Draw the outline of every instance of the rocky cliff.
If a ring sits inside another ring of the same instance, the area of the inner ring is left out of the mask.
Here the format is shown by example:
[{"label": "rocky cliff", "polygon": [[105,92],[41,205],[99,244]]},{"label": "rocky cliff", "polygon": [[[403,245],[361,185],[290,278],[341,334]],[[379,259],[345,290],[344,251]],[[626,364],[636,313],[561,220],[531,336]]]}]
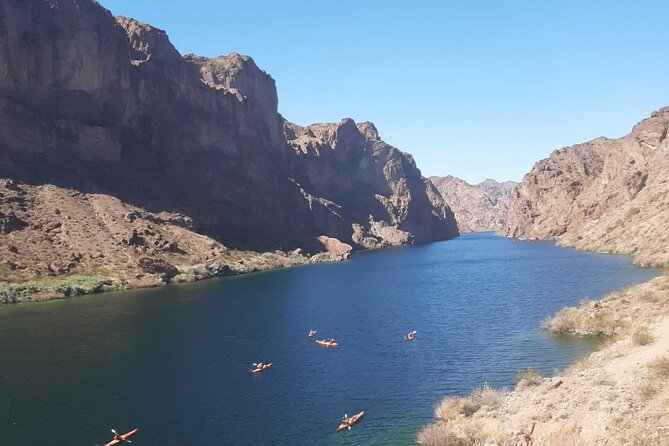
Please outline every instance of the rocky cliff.
[{"label": "rocky cliff", "polygon": [[[226,247],[264,251],[301,249],[311,254],[324,251],[323,235],[360,248],[443,239],[458,235],[452,213],[416,167],[411,157],[381,142],[371,124],[357,125],[348,119],[340,123],[302,127],[286,122],[277,111],[278,100],[274,80],[248,57],[235,54],[210,59],[191,55],[182,57],[172,45],[165,32],[129,18],[115,17],[93,0],[0,0],[0,176],[33,195],[47,184],[74,199],[82,199],[80,213],[91,212],[87,197],[107,196],[132,209],[154,215],[165,213],[180,215],[190,221],[188,229]],[[16,243],[24,228],[0,233],[3,246]],[[0,202],[2,215],[17,214],[6,200]],[[27,200],[24,218],[31,219],[33,202]],[[85,216],[75,212],[70,219],[81,220]],[[0,258],[0,262],[23,260],[13,258]],[[26,220],[26,229],[39,222]]]},{"label": "rocky cliff", "polygon": [[500,182],[489,179],[473,186],[461,179],[449,175],[445,177],[434,176],[429,178],[454,213],[460,231],[467,232],[501,231],[506,228],[508,207],[512,192],[518,183],[510,181]]},{"label": "rocky cliff", "polygon": [[652,113],[650,117],[638,123],[627,136],[616,139],[600,138],[553,152],[549,158],[539,161],[514,192],[509,209],[509,222],[506,236],[524,239],[555,239],[560,244],[592,251],[634,254],[636,263],[647,265],[669,265],[669,142],[667,135],[669,124],[669,106]]},{"label": "rocky cliff", "polygon": [[[310,200],[317,200],[342,218],[343,225],[329,227],[328,231],[343,240],[350,240],[356,245],[366,248],[413,243],[423,243],[431,240],[452,238],[458,234],[453,213],[431,183],[421,175],[411,155],[404,153],[381,140],[374,125],[368,122],[357,124],[350,119],[345,119],[336,124],[318,124],[302,127],[288,122],[284,122],[284,133],[292,151],[290,158],[291,177]],[[350,236],[351,224],[354,231]]]}]

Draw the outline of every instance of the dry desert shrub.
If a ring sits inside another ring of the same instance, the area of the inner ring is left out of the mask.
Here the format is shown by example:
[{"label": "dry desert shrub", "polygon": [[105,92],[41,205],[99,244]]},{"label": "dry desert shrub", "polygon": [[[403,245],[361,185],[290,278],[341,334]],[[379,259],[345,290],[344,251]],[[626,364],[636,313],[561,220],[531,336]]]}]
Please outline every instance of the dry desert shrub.
[{"label": "dry desert shrub", "polygon": [[453,431],[451,426],[445,423],[434,423],[425,427],[419,432],[417,440],[418,444],[426,446],[474,446],[475,444],[471,439],[463,438],[459,436]]},{"label": "dry desert shrub", "polygon": [[565,371],[566,374],[585,370],[593,366],[596,362],[592,355],[588,355],[583,357],[582,357],[569,366]]},{"label": "dry desert shrub", "polygon": [[435,417],[440,420],[445,421],[454,421],[461,417],[469,417],[480,410],[484,408],[489,411],[495,410],[500,407],[508,393],[505,389],[499,390],[495,390],[487,383],[482,386],[474,389],[470,395],[466,397],[447,397],[435,407]]},{"label": "dry desert shrub", "polygon": [[616,425],[612,427],[611,432],[613,436],[611,439],[613,444],[618,444],[628,446],[667,446],[669,443],[669,429],[665,426],[659,426],[648,420],[641,420],[632,418],[627,421]]},{"label": "dry desert shrub", "polygon": [[428,446],[466,446],[484,444],[502,444],[507,437],[507,432],[503,425],[494,419],[479,419],[471,418],[480,411],[490,412],[498,409],[503,404],[508,393],[506,389],[496,390],[486,383],[484,386],[476,388],[468,397],[447,397],[435,407],[435,416],[439,421],[424,428],[419,434],[418,439],[419,443]]},{"label": "dry desert shrub", "polygon": [[463,404],[462,402],[464,398],[450,397],[446,397],[436,406],[435,411],[435,417],[439,420],[447,422],[454,420],[458,418],[463,415]]},{"label": "dry desert shrub", "polygon": [[669,378],[669,356],[664,356],[654,361],[650,364],[650,368],[655,374],[658,377],[665,380]]},{"label": "dry desert shrub", "polygon": [[507,431],[501,423],[495,420],[474,420],[463,416],[455,420],[448,422],[438,422],[427,426],[420,431],[417,439],[419,444],[427,446],[467,446],[490,445],[499,445],[504,444],[508,437]]},{"label": "dry desert shrub", "polygon": [[643,326],[637,326],[632,332],[632,339],[635,344],[639,346],[649,345],[654,341],[654,337],[647,327]]},{"label": "dry desert shrub", "polygon": [[640,395],[643,402],[647,402],[657,396],[660,387],[657,380],[650,380],[646,381],[639,385],[638,390],[638,394]]},{"label": "dry desert shrub", "polygon": [[517,373],[517,382],[516,389],[523,389],[529,387],[540,385],[543,381],[543,377],[537,369],[533,368],[528,368]]},{"label": "dry desert shrub", "polygon": [[639,295],[639,299],[646,302],[655,303],[659,302],[662,298],[659,293],[658,293],[646,290],[648,291],[641,292]]},{"label": "dry desert shrub", "polygon": [[606,336],[611,336],[617,333],[624,324],[615,314],[613,310],[607,306],[604,306],[598,303],[592,303],[588,301],[584,301],[579,308],[569,307],[561,309],[554,317],[546,319],[543,323],[542,327],[553,334],[579,336],[585,337]]}]

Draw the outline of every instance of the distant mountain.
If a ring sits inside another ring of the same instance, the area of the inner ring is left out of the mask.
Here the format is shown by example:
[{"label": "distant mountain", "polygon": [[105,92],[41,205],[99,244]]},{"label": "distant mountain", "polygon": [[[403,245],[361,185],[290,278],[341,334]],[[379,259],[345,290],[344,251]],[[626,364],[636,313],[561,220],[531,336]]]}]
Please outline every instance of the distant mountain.
[{"label": "distant mountain", "polygon": [[508,227],[505,232],[508,237],[526,239],[555,239],[560,244],[593,251],[634,254],[636,262],[646,265],[669,265],[669,141],[667,137],[669,126],[669,107],[665,107],[635,125],[629,134],[617,139],[600,138],[555,151],[546,159],[537,162],[514,192],[510,205]]},{"label": "distant mountain", "polygon": [[441,177],[434,176],[429,178],[453,211],[460,231],[465,232],[501,231],[507,227],[507,214],[508,204],[513,190],[518,183],[510,181],[500,182],[491,179],[487,179],[479,184],[472,185],[459,178],[451,176]]}]

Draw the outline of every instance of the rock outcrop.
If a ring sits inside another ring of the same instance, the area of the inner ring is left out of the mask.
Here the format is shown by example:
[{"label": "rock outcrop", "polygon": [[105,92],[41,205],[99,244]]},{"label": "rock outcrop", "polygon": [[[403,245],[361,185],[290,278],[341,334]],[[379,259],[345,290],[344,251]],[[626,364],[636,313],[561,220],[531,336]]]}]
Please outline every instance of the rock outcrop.
[{"label": "rock outcrop", "polygon": [[[453,215],[434,188],[422,177],[412,158],[381,141],[373,124],[348,121],[303,127],[286,122],[277,111],[278,99],[274,80],[248,57],[235,54],[213,58],[180,55],[163,31],[129,18],[115,17],[93,0],[0,0],[0,177],[18,185],[28,197],[41,195],[44,187],[82,203],[69,203],[80,212],[91,212],[90,200],[115,200],[138,216],[172,215],[189,222],[188,230],[228,249],[293,252],[296,248],[311,256],[325,250],[319,237],[328,236],[356,248],[446,239],[458,235]],[[12,205],[0,201],[0,238],[18,248],[20,262],[31,263],[32,259],[22,257],[23,248],[10,240],[37,223],[37,207],[28,199],[23,210],[16,211]],[[124,239],[133,250],[148,246],[141,228],[129,228]],[[103,240],[83,239],[76,243],[102,243],[98,248],[112,250]],[[186,242],[174,237],[175,250],[185,250]],[[77,212],[69,217],[76,222],[89,217]],[[68,274],[65,269],[56,269],[56,274]],[[39,250],[50,250],[48,243]]]},{"label": "rock outcrop", "polygon": [[444,177],[433,176],[429,178],[453,212],[458,223],[458,227],[461,232],[480,232],[491,231],[498,232],[507,228],[507,222],[508,205],[513,190],[518,183],[510,181],[500,182],[491,179],[487,179],[479,184],[472,185],[461,179],[449,175]]},{"label": "rock outcrop", "polygon": [[630,134],[618,139],[600,138],[553,152],[550,157],[537,163],[514,192],[509,209],[509,224],[505,234],[509,237],[524,239],[555,239],[561,245],[573,246],[579,249],[603,252],[634,254],[636,262],[643,265],[669,265],[669,141],[667,134],[669,127],[669,106],[652,113],[650,117],[635,125]]},{"label": "rock outcrop", "polygon": [[410,154],[404,153],[381,140],[373,123],[365,122],[357,124],[352,119],[345,119],[336,124],[315,124],[303,127],[284,121],[284,133],[293,152],[287,158],[292,178],[311,202],[320,204],[341,218],[338,222],[320,221],[320,213],[314,214],[320,225],[329,227],[327,233],[359,247],[369,248],[453,238],[458,235],[453,214],[431,183],[422,176]]}]

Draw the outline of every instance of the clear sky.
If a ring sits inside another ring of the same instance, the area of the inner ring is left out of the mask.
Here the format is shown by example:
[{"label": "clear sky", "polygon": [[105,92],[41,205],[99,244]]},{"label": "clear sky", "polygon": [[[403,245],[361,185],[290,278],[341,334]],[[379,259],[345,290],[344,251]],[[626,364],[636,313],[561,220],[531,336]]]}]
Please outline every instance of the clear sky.
[{"label": "clear sky", "polygon": [[535,162],[559,148],[601,136],[618,137],[628,132],[635,123],[669,102],[669,1],[567,0],[491,1],[300,0],[204,0],[178,1],[156,0],[100,0],[113,14],[130,16],[166,30],[179,52],[212,56],[237,52],[249,55],[277,81],[280,113],[297,124],[337,121],[344,117],[375,122],[383,140],[413,154],[424,175],[455,175],[473,183],[488,178],[519,181]]}]

